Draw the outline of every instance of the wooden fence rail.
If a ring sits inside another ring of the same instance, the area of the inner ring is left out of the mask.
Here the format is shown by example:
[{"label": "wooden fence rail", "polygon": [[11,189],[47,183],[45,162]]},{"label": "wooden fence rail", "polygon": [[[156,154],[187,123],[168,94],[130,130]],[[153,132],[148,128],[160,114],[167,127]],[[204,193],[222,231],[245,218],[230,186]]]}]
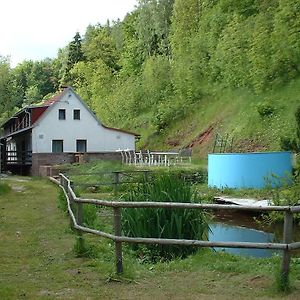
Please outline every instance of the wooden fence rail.
[{"label": "wooden fence rail", "polygon": [[[122,242],[131,243],[158,244],[173,245],[186,245],[202,247],[252,248],[253,249],[271,249],[283,251],[281,270],[281,274],[284,278],[288,278],[290,263],[291,251],[300,248],[300,242],[296,242],[292,243],[293,217],[293,213],[299,213],[300,206],[272,206],[264,207],[242,206],[231,205],[209,204],[181,203],[157,202],[130,202],[110,201],[78,198],[75,194],[72,187],[72,182],[64,175],[60,173],[60,181],[53,179],[51,180],[60,185],[63,190],[67,200],[68,211],[70,215],[74,228],[80,232],[84,232],[93,234],[113,240],[115,242],[116,264],[117,273],[122,273],[123,269],[122,258]],[[141,208],[143,207],[156,208],[164,208],[168,209],[173,208],[210,210],[231,210],[269,212],[271,211],[284,212],[285,216],[284,220],[283,243],[265,243],[243,242],[224,242],[220,241],[216,242],[197,240],[171,239],[132,237],[122,236],[121,219],[121,208]],[[83,214],[82,204],[90,204],[109,207],[113,208],[114,212],[114,234],[104,232],[82,226]],[[75,216],[71,206],[74,202],[77,206],[77,214]]]},{"label": "wooden fence rail", "polygon": [[[85,188],[90,187],[95,187],[112,186],[115,192],[118,192],[122,184],[132,184],[137,183],[148,182],[153,174],[160,174],[156,172],[151,170],[131,170],[129,171],[115,171],[107,172],[81,173],[75,173],[69,172],[64,176],[72,176],[74,183],[76,186]],[[186,181],[191,181],[195,182],[193,178],[196,176],[196,182],[203,182],[207,181],[207,174],[202,171],[196,171],[193,173],[183,172],[179,175]],[[76,183],[75,178],[78,176],[98,176],[105,177],[105,175],[111,175],[106,181],[98,182],[94,182]],[[141,175],[138,177],[134,176],[136,175]]]}]

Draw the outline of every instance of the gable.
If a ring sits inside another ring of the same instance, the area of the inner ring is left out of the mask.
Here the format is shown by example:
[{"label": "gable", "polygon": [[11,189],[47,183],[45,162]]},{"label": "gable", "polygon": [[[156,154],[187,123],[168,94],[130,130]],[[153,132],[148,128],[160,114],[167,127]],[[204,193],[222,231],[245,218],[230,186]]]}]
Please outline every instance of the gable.
[{"label": "gable", "polygon": [[[76,94],[72,88],[69,87],[64,89],[61,93],[44,102],[44,105],[47,105],[47,109],[36,122],[37,125],[44,121],[42,120],[49,117],[47,117],[52,111],[56,111],[57,116],[58,114],[58,109],[66,109],[66,116],[67,120],[72,120],[73,116],[74,110],[79,109],[82,116],[85,120],[89,119],[95,122],[103,128],[109,130],[116,131],[120,133],[136,136],[141,136],[135,133],[120,129],[104,126],[99,120],[96,116],[89,108],[86,104],[80,97],[80,96]],[[55,118],[52,118],[52,121],[55,122]]]},{"label": "gable", "polygon": [[[64,91],[48,100],[43,103],[46,105],[46,110],[36,122],[36,125],[40,124],[51,115],[56,112],[58,115],[58,110],[61,109],[61,110],[65,109],[67,114],[67,119],[71,121],[72,114],[75,109],[79,109],[82,112],[84,112],[85,118],[91,118],[100,125],[100,121],[96,117],[90,110],[81,98],[70,88],[66,88]],[[55,121],[55,118],[50,118],[54,121]]]}]

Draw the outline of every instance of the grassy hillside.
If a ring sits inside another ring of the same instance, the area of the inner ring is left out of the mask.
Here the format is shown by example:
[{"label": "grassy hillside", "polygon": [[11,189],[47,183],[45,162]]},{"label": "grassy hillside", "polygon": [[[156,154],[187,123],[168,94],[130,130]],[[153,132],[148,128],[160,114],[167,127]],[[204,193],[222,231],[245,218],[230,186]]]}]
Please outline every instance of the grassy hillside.
[{"label": "grassy hillside", "polygon": [[[280,150],[280,138],[284,136],[293,136],[295,133],[295,119],[294,115],[297,108],[300,104],[300,79],[297,79],[284,86],[267,91],[260,95],[258,95],[245,89],[237,89],[233,90],[215,88],[214,94],[205,96],[200,104],[192,105],[189,109],[185,118],[175,121],[167,128],[159,134],[155,134],[153,128],[143,129],[141,120],[140,131],[142,138],[139,144],[140,147],[149,147],[159,149],[168,149],[192,146],[194,154],[198,157],[205,157],[207,153],[212,151],[214,141],[217,133],[223,136],[227,134],[233,139],[233,151],[263,151],[265,150],[276,151]],[[143,120],[147,119],[146,115],[141,115],[138,119]]]}]

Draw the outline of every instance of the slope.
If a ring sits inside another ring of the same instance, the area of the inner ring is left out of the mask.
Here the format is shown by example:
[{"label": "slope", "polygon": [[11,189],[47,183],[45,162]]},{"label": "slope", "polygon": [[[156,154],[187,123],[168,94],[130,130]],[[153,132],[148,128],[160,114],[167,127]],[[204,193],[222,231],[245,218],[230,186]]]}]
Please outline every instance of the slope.
[{"label": "slope", "polygon": [[[199,103],[189,106],[185,117],[174,121],[166,128],[158,134],[153,131],[145,130],[141,127],[143,138],[140,143],[141,148],[147,146],[154,148],[159,148],[169,149],[189,147],[193,148],[193,152],[199,157],[205,157],[208,153],[212,151],[217,133],[224,137],[228,136],[228,145],[233,140],[231,151],[277,151],[281,149],[280,144],[280,139],[285,136],[292,137],[295,133],[295,119],[294,115],[298,106],[300,105],[300,80],[298,79],[283,86],[270,90],[258,95],[246,89],[219,89],[215,88],[214,93],[205,96]],[[142,120],[145,116],[139,116]]]}]

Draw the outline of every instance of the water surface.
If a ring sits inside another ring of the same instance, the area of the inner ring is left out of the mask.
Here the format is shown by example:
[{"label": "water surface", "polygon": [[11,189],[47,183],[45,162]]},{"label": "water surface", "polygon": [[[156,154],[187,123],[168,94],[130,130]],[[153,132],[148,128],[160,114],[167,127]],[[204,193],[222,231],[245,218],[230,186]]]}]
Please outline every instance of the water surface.
[{"label": "water surface", "polygon": [[[272,233],[268,233],[263,231],[245,227],[234,225],[230,225],[223,223],[219,222],[215,222],[210,224],[209,241],[230,242],[247,242],[266,243],[275,242],[275,235]],[[233,254],[245,256],[264,257],[269,257],[273,255],[276,251],[268,249],[259,249],[221,248],[213,248],[217,251],[224,251]]]}]

